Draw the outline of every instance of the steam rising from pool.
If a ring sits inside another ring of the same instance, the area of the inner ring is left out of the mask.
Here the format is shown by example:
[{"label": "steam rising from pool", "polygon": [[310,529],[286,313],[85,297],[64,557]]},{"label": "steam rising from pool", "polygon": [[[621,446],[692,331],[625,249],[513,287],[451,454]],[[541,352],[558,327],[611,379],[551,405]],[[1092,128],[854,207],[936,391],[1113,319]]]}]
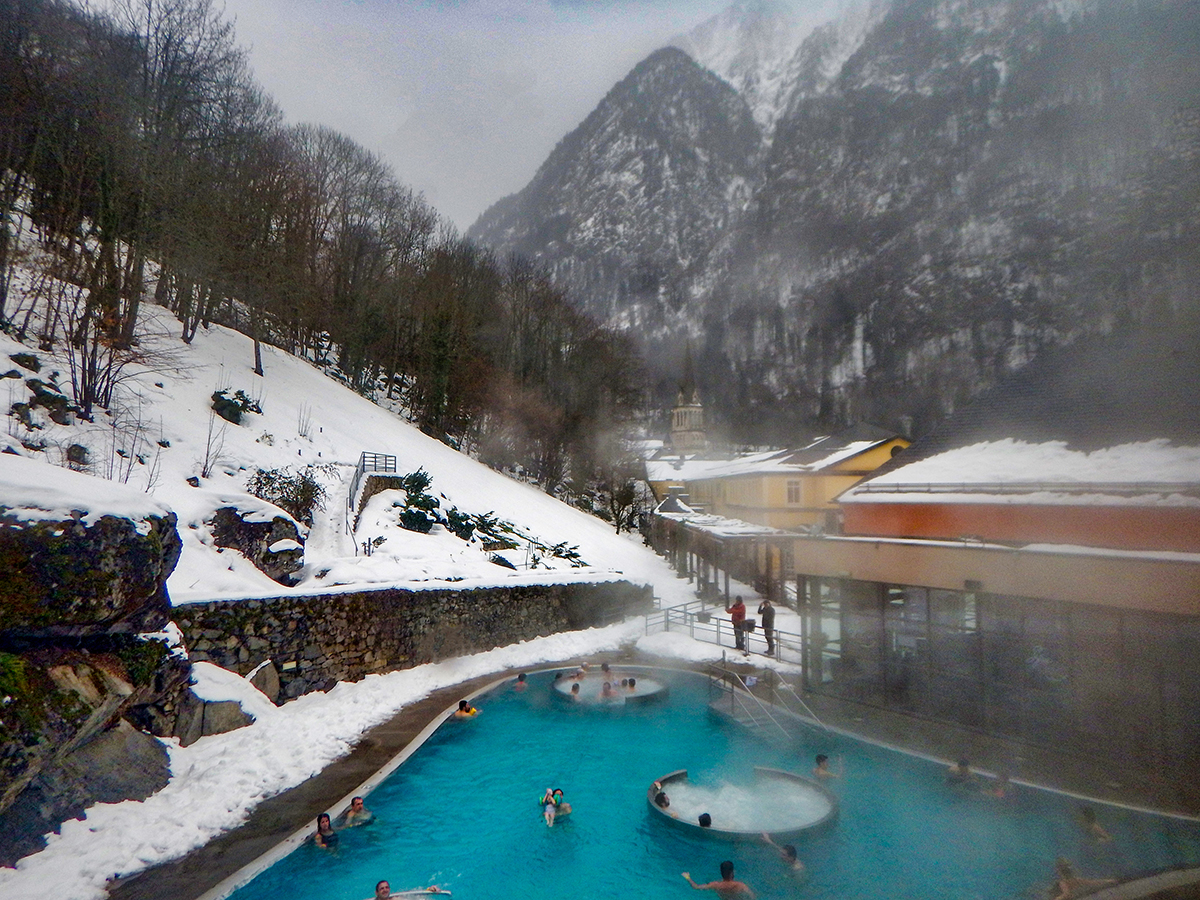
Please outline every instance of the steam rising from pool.
[{"label": "steam rising from pool", "polygon": [[832,810],[832,802],[827,796],[803,782],[772,778],[760,778],[750,783],[697,784],[687,781],[675,781],[663,786],[671,802],[668,812],[685,821],[696,824],[701,813],[708,812],[712,818],[712,827],[721,831],[770,832],[788,832],[811,825],[827,817]]}]

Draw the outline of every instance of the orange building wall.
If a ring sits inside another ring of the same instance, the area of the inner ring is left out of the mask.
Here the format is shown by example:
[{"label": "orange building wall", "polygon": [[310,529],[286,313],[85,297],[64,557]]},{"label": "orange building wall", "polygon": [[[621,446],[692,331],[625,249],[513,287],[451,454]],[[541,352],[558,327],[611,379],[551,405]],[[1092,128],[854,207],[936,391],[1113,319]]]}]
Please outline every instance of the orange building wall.
[{"label": "orange building wall", "polygon": [[1069,544],[1132,550],[1169,550],[1200,553],[1200,508],[1195,507],[1039,506],[989,504],[863,503],[843,503],[845,535],[951,539],[974,537],[1000,542]]}]

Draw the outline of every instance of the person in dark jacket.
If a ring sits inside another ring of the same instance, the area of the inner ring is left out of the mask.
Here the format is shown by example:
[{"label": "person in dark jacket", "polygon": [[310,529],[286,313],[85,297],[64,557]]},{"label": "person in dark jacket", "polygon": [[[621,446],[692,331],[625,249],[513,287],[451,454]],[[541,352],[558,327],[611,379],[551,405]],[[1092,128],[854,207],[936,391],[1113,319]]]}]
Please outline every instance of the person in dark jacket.
[{"label": "person in dark jacket", "polygon": [[760,618],[760,624],[767,646],[767,655],[775,656],[774,635],[775,609],[769,599],[764,599],[759,606],[757,611]]}]

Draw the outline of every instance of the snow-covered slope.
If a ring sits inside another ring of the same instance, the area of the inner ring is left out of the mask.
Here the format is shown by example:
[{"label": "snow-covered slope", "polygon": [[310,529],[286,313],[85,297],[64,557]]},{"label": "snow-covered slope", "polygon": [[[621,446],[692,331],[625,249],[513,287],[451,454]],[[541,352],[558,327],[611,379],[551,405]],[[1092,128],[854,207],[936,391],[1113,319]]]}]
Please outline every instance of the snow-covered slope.
[{"label": "snow-covered slope", "polygon": [[[67,489],[76,507],[115,507],[108,486],[115,480],[176,512],[184,550],[168,586],[174,604],[207,599],[324,591],[335,585],[465,586],[533,581],[626,578],[638,583],[671,584],[676,580],[668,567],[635,537],[616,535],[610,525],[495,472],[439,442],[321,373],[307,362],[264,346],[265,378],[252,374],[252,345],[247,337],[217,325],[200,332],[190,346],[177,339],[178,323],[162,308],[148,307],[142,347],[154,364],[129,367],[110,414],[101,411],[94,421],[60,425],[34,409],[30,429],[10,417],[0,448],[46,464],[42,467],[20,466],[21,502],[30,505],[39,497],[61,509]],[[329,495],[308,534],[300,585],[288,589],[271,580],[237,552],[215,547],[208,523],[217,507],[264,505],[245,493],[246,480],[258,470],[310,465],[330,466],[319,475]],[[353,533],[347,523],[347,492],[353,469],[362,451],[395,455],[399,474],[423,469],[433,477],[430,493],[466,513],[494,514],[534,540],[530,547],[507,554],[516,571],[492,563],[477,543],[466,543],[437,525],[429,536],[402,530],[384,495],[379,495]],[[25,400],[29,378],[69,389],[67,360],[0,334],[0,353],[8,372],[8,405]],[[211,415],[211,394],[221,389],[258,399],[262,414],[247,413],[239,426]],[[575,546],[587,566],[581,569],[532,549],[537,544]],[[63,471],[70,447],[86,447],[86,475]],[[12,456],[0,453],[0,491],[8,481],[19,465]],[[35,356],[41,371],[33,372],[10,358]],[[362,555],[363,542],[379,543],[369,558]]]}]

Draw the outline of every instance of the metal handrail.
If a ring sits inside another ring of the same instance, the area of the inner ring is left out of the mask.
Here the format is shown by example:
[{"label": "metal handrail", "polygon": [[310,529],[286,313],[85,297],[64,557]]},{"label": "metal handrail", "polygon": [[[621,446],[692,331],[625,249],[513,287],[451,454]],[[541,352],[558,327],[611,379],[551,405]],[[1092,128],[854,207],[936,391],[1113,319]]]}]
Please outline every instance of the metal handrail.
[{"label": "metal handrail", "polygon": [[397,459],[395,455],[364,451],[361,454],[352,477],[347,497],[347,510],[353,510],[358,491],[364,474],[370,472],[397,473]]},{"label": "metal handrail", "polygon": [[748,713],[753,717],[753,711],[747,704],[744,698],[739,696],[736,688],[731,684],[727,684],[727,679],[733,679],[742,687],[745,695],[753,699],[767,719],[776,727],[785,738],[791,739],[793,735],[778,721],[769,708],[763,701],[751,692],[750,688],[741,675],[734,671],[710,664],[709,669],[710,689],[715,683],[721,691],[725,691],[730,695],[731,715],[735,706]]},{"label": "metal handrail", "polygon": [[772,685],[772,691],[776,696],[780,696],[780,692],[786,689],[787,693],[796,701],[804,711],[806,715],[818,724],[827,732],[830,732],[829,728],[803,700],[799,695],[793,685],[781,679],[778,687]]}]

